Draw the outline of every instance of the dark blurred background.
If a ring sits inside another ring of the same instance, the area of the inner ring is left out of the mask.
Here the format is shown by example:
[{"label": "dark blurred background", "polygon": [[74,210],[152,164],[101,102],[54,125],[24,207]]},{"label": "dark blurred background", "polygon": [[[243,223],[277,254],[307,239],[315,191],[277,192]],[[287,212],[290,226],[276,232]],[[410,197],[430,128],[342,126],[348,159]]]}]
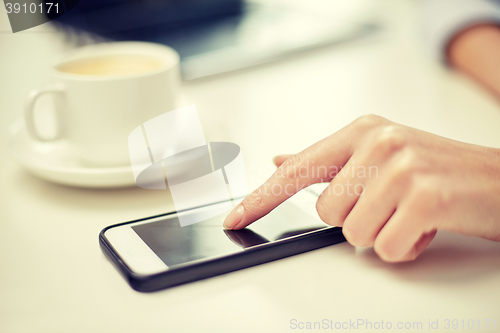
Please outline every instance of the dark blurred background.
[{"label": "dark blurred background", "polygon": [[163,43],[176,49],[181,54],[181,69],[184,80],[194,79],[250,66],[278,59],[295,52],[337,42],[344,42],[376,30],[378,26],[376,20],[349,16],[339,5],[335,15],[326,14],[320,10],[304,10],[295,6],[290,6],[285,2],[277,2],[233,0],[80,0],[73,9],[53,21],[61,30],[94,34],[96,40],[136,40]]}]

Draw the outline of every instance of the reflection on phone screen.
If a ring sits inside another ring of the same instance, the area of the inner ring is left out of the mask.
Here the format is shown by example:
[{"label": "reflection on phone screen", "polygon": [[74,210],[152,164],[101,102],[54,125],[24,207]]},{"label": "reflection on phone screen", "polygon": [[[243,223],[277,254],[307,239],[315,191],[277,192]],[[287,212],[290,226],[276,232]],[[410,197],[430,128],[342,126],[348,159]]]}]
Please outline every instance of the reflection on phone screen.
[{"label": "reflection on phone screen", "polygon": [[242,230],[224,230],[222,225],[227,213],[222,214],[196,224],[181,227],[176,216],[166,217],[162,220],[133,226],[132,228],[139,236],[167,266],[171,267],[207,258],[234,253],[270,242],[302,234],[327,227],[320,219],[312,215],[290,202],[285,202],[269,214],[247,228]]}]

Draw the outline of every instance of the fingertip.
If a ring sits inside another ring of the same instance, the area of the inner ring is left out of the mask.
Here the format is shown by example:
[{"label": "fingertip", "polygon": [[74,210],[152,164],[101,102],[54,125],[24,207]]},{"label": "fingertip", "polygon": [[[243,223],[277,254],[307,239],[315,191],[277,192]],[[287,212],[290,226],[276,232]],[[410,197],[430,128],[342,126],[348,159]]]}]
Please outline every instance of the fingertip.
[{"label": "fingertip", "polygon": [[240,204],[232,210],[226,218],[223,224],[223,227],[228,230],[241,229],[241,228],[242,227],[238,228],[241,223],[244,213],[244,207]]}]

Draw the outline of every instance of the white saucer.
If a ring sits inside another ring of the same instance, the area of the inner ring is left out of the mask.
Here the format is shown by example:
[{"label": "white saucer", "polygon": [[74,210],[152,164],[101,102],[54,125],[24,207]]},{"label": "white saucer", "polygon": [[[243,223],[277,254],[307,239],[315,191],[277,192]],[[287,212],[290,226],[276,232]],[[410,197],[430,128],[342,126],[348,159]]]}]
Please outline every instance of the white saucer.
[{"label": "white saucer", "polygon": [[27,132],[23,120],[18,120],[10,127],[10,134],[9,147],[16,160],[26,169],[33,174],[46,180],[56,183],[69,186],[88,188],[112,188],[136,186],[133,175],[132,170],[130,166],[117,167],[102,167],[96,168],[83,165],[78,158],[70,148],[67,142],[63,140],[59,140],[52,142],[43,143],[32,140]]}]

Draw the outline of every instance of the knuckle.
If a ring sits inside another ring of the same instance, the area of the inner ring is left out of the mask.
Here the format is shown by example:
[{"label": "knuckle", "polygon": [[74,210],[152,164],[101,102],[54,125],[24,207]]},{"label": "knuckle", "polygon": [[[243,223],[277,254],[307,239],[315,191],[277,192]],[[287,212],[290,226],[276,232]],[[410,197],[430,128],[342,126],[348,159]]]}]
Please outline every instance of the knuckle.
[{"label": "knuckle", "polygon": [[390,242],[381,241],[378,239],[376,239],[374,245],[374,250],[381,259],[387,262],[398,262],[400,261],[400,257],[397,251],[392,247]]},{"label": "knuckle", "polygon": [[415,178],[413,181],[412,187],[413,191],[412,190],[413,197],[419,201],[426,200],[426,201],[430,199],[434,200],[436,196],[436,190],[432,184],[427,180],[422,177],[418,177],[420,178]]},{"label": "knuckle", "polygon": [[358,247],[367,247],[373,245],[373,240],[363,232],[360,228],[356,227],[356,225],[351,222],[345,222],[343,228],[343,233],[347,241],[351,244]]},{"label": "knuckle", "polygon": [[407,135],[405,130],[400,126],[393,124],[383,127],[376,135],[373,141],[373,150],[380,154],[380,153],[389,155],[394,153],[400,150],[405,147],[408,143]]},{"label": "knuckle", "polygon": [[410,203],[413,209],[418,211],[422,214],[426,213],[431,214],[436,218],[436,213],[445,214],[447,207],[449,207],[450,203],[453,199],[452,195],[446,186],[442,186],[436,181],[430,178],[420,177],[416,177],[413,182],[412,189],[410,196]]},{"label": "knuckle", "polygon": [[393,166],[391,172],[392,181],[397,183],[402,182],[410,183],[414,182],[414,179],[419,170],[419,157],[417,153],[413,149],[408,147],[399,155],[395,161]]},{"label": "knuckle", "polygon": [[278,178],[292,179],[292,180],[300,176],[302,174],[300,172],[302,167],[303,169],[305,163],[307,169],[307,161],[306,157],[301,154],[295,154],[289,158],[278,168],[277,173]]},{"label": "knuckle", "polygon": [[321,195],[318,199],[316,203],[316,210],[321,220],[327,224],[333,226],[342,226],[343,221],[340,217],[331,206],[329,202],[327,196]]},{"label": "knuckle", "polygon": [[364,129],[373,127],[385,121],[386,121],[386,119],[382,117],[372,114],[366,114],[362,116],[361,116],[356,119],[351,123],[355,128]]},{"label": "knuckle", "polygon": [[241,204],[244,208],[245,212],[253,213],[254,212],[258,211],[262,204],[262,192],[260,189],[255,191],[245,198],[246,199],[241,202]]}]

